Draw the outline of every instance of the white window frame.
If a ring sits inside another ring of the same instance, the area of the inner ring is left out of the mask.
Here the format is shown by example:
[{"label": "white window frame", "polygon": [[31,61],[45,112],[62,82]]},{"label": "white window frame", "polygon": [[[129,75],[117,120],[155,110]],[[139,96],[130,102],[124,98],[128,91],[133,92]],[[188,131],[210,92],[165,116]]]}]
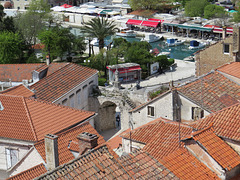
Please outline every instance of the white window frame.
[{"label": "white window frame", "polygon": [[18,149],[10,148],[5,148],[6,155],[7,169],[11,169],[10,168],[17,164],[19,156],[19,151]]},{"label": "white window frame", "polygon": [[[230,54],[230,44],[226,43],[224,43],[223,46],[223,53],[226,54]],[[228,45],[228,52],[225,52],[225,46]]]}]

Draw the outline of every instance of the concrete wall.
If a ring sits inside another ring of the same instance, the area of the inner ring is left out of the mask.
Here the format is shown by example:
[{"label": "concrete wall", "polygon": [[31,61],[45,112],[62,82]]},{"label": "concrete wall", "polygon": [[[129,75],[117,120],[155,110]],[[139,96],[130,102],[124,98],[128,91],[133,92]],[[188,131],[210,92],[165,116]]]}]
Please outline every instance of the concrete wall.
[{"label": "concrete wall", "polygon": [[[127,153],[130,153],[130,140],[122,138],[123,151]],[[132,149],[136,149],[134,148],[140,149],[138,148],[142,149],[144,149],[142,148],[146,145],[145,144],[133,141],[131,143]]]},{"label": "concrete wall", "polygon": [[89,110],[88,103],[88,98],[89,94],[91,91],[92,85],[98,85],[98,76],[96,73],[95,75],[91,77],[85,81],[74,88],[66,94],[54,102],[54,103],[72,107],[74,108],[86,110]]},{"label": "concrete wall", "polygon": [[[0,158],[0,178],[8,176],[9,173],[10,175],[11,169],[12,169],[16,166],[21,159],[26,156],[30,149],[33,145],[33,142],[21,141],[10,139],[1,138],[0,141],[0,153],[1,151]],[[6,150],[7,148],[17,150],[17,160],[18,160],[17,164],[8,169],[7,166],[7,159]],[[8,170],[9,172],[6,171]]]},{"label": "concrete wall", "polygon": [[240,142],[235,141],[230,139],[224,138],[222,139],[230,146],[240,155]]},{"label": "concrete wall", "polygon": [[[173,112],[172,111],[172,93],[169,93],[164,96],[165,97],[160,98],[157,100],[148,105],[147,105],[140,109],[131,113],[130,114],[130,119],[131,117],[134,124],[134,128],[136,128],[149,122],[160,117],[163,117],[168,119],[172,119]],[[147,110],[148,112],[148,106],[150,106],[154,107],[154,111],[155,115],[153,116],[149,116]]]},{"label": "concrete wall", "polygon": [[[186,98],[182,96],[180,96],[181,102],[181,119],[186,120],[192,120],[192,107],[201,107],[197,105],[190,101]],[[205,117],[210,114],[209,112],[204,110],[204,117]]]},{"label": "concrete wall", "polygon": [[[237,61],[239,60],[238,56],[235,56],[234,52],[239,52],[239,39],[240,37],[239,28],[234,28],[234,32],[232,36],[226,38],[220,41],[215,44],[208,47],[203,50],[201,50],[195,55],[196,67],[195,72],[196,76],[199,76],[205,74],[218,67],[230,62]],[[229,44],[229,53],[224,53],[224,44]]]}]

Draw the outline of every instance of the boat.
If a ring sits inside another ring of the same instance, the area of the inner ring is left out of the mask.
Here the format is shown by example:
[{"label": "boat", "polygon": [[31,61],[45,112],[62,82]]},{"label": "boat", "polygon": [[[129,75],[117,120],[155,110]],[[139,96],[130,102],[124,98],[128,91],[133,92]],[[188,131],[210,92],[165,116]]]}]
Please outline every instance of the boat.
[{"label": "boat", "polygon": [[190,44],[189,49],[196,49],[205,47],[206,44],[201,42],[195,41],[197,40],[194,40],[190,41]]},{"label": "boat", "polygon": [[158,41],[163,37],[161,35],[161,37],[154,34],[145,34],[145,37],[140,41],[146,41],[150,43]]},{"label": "boat", "polygon": [[162,52],[160,53],[156,56],[167,55],[165,56],[170,57],[170,52]]},{"label": "boat", "polygon": [[123,30],[119,30],[121,31],[116,33],[117,36],[126,37],[132,37],[132,38],[136,37],[136,32],[135,34],[133,30],[125,29],[121,29]]},{"label": "boat", "polygon": [[183,59],[185,61],[194,61],[194,56],[189,56]]},{"label": "boat", "polygon": [[167,38],[167,41],[166,42],[168,46],[177,46],[182,44],[186,41],[184,40],[180,40],[172,38]]}]

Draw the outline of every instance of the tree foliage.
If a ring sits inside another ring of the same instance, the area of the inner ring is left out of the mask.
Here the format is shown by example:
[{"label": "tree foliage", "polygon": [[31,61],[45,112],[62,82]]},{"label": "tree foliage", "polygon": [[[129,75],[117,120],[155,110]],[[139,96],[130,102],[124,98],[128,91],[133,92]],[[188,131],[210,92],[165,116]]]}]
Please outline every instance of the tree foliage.
[{"label": "tree foliage", "polygon": [[0,62],[1,64],[14,63],[20,63],[22,55],[23,41],[20,36],[20,35],[16,33],[10,32],[5,31],[0,33]]},{"label": "tree foliage", "polygon": [[171,0],[129,0],[128,2],[132,9],[135,10],[141,10],[139,9],[148,10],[161,10],[163,6],[172,2]]},{"label": "tree foliage", "polygon": [[194,17],[198,17],[196,16],[203,17],[204,15],[204,9],[208,4],[209,6],[209,2],[206,0],[192,0],[188,2],[187,2],[185,6],[185,13],[187,16]]},{"label": "tree foliage", "polygon": [[225,12],[224,7],[213,4],[211,4],[207,5],[204,9],[204,18],[208,18],[207,19],[215,17],[221,17],[226,14],[226,10]]},{"label": "tree foliage", "polygon": [[114,23],[113,21],[107,21],[109,20],[102,17],[102,18],[97,17],[97,18],[92,19],[86,23],[85,24],[83,27],[81,27],[82,32],[85,33],[89,34],[89,36],[94,37],[96,37],[99,41],[99,49],[105,48],[104,47],[104,39],[108,36],[115,34],[115,33],[118,29]]},{"label": "tree foliage", "polygon": [[238,8],[237,12],[233,13],[233,17],[232,21],[238,23],[240,22],[240,9]]}]

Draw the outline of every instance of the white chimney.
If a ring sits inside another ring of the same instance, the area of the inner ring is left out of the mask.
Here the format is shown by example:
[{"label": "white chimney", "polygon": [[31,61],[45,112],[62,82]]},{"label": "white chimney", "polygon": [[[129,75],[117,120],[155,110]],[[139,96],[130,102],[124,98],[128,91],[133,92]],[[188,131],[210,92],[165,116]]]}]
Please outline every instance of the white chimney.
[{"label": "white chimney", "polygon": [[45,135],[45,150],[47,166],[48,170],[51,170],[55,168],[59,165],[58,150],[58,136],[50,134],[46,134],[48,135]]}]

